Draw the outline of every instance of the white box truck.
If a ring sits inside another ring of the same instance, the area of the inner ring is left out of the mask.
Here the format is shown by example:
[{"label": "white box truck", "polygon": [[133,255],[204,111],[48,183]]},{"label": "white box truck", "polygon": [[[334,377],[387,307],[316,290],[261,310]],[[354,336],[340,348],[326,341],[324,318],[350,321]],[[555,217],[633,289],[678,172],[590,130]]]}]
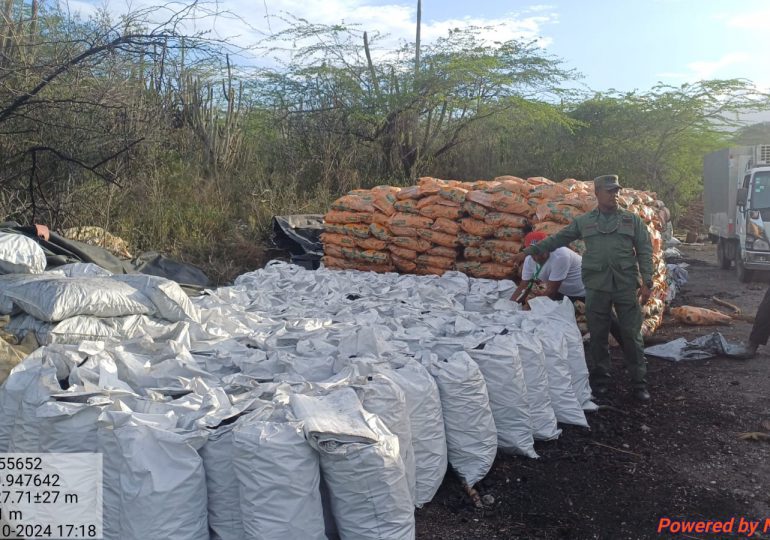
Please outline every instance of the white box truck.
[{"label": "white box truck", "polygon": [[720,267],[728,270],[734,261],[739,281],[749,282],[756,271],[770,271],[770,143],[761,145],[732,147],[713,152],[705,156],[703,172],[704,188],[704,223],[712,240],[717,243],[717,254]]}]

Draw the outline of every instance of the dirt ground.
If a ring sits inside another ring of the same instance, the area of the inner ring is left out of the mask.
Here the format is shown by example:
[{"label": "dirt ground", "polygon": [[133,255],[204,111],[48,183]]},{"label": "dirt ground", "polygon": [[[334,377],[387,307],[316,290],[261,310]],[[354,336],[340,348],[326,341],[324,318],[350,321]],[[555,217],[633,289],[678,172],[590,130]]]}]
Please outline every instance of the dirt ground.
[{"label": "dirt ground", "polygon": [[[722,358],[678,363],[650,358],[648,367],[652,402],[641,407],[629,396],[620,352],[614,351],[614,379],[609,396],[597,402],[611,407],[588,415],[590,430],[568,426],[558,441],[535,443],[540,460],[500,455],[490,473],[479,485],[480,493],[494,496],[494,503],[483,509],[473,509],[454,474],[449,474],[434,500],[417,512],[417,539],[561,539],[746,538],[746,534],[716,535],[692,533],[673,535],[656,533],[660,518],[687,520],[761,520],[759,531],[770,517],[770,442],[738,440],[738,433],[761,431],[760,422],[770,420],[770,345],[753,360],[741,361]],[[747,314],[753,315],[769,284],[765,283],[739,284],[734,271],[720,270],[716,264],[714,245],[686,245],[680,248],[689,267],[689,283],[673,304],[718,308],[710,298],[715,296],[738,305]],[[719,330],[732,342],[746,339],[752,325],[740,321],[729,327],[684,327],[668,319],[651,341],[663,342],[680,337],[692,338]],[[752,538],[770,538],[769,530]]]}]

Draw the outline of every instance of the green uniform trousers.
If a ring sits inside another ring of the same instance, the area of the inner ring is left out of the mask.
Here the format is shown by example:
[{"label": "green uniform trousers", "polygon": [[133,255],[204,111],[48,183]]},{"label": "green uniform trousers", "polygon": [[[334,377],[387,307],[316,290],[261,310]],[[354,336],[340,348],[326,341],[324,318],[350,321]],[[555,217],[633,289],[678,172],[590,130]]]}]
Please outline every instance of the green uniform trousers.
[{"label": "green uniform trousers", "polygon": [[589,369],[594,384],[602,385],[608,382],[611,367],[608,339],[611,323],[613,305],[620,324],[625,363],[634,388],[646,388],[646,362],[641,331],[643,317],[635,289],[626,289],[610,292],[586,289],[586,314],[590,339]]}]

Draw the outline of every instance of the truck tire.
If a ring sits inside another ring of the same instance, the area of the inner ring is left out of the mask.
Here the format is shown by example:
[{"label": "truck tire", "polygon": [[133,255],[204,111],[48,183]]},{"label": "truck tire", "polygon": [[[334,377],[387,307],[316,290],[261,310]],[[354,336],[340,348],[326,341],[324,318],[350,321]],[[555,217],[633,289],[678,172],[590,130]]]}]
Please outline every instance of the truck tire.
[{"label": "truck tire", "polygon": [[727,255],[727,251],[726,240],[719,238],[717,245],[717,255],[718,263],[721,269],[727,270],[731,267],[732,261]]},{"label": "truck tire", "polygon": [[736,257],[736,270],[738,279],[742,283],[748,283],[752,281],[753,275],[753,271],[746,269],[742,260],[741,254],[737,252]]}]

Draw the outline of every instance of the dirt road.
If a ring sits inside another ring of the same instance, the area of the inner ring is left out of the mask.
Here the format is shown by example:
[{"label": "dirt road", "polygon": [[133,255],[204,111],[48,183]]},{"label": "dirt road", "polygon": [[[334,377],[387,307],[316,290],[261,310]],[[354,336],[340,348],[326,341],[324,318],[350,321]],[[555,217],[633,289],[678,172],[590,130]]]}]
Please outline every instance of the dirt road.
[{"label": "dirt road", "polygon": [[[615,377],[609,397],[598,402],[612,407],[589,415],[590,430],[567,426],[560,440],[536,444],[539,461],[500,455],[491,473],[480,485],[482,493],[494,496],[495,502],[481,511],[470,507],[455,477],[450,473],[433,502],[417,512],[418,539],[640,539],[673,537],[656,531],[662,517],[678,520],[735,520],[736,530],[740,519],[760,521],[759,532],[770,518],[770,442],[741,441],[736,434],[759,430],[761,421],[770,420],[770,346],[750,362],[725,359],[674,363],[650,358],[649,374],[652,403],[639,407],[628,394],[619,352],[614,360]],[[718,269],[713,245],[687,245],[681,249],[689,265],[690,282],[675,303],[717,308],[710,298],[715,295],[740,307],[745,313],[753,315],[765,291],[768,283],[739,284],[734,272]],[[730,340],[741,341],[749,335],[750,323],[740,321],[729,327],[683,327],[668,320],[655,336],[655,341],[667,341],[681,336],[692,338],[719,330]],[[743,538],[747,535],[714,535],[689,533],[674,538]],[[770,526],[765,533],[751,538],[770,538]]]}]

